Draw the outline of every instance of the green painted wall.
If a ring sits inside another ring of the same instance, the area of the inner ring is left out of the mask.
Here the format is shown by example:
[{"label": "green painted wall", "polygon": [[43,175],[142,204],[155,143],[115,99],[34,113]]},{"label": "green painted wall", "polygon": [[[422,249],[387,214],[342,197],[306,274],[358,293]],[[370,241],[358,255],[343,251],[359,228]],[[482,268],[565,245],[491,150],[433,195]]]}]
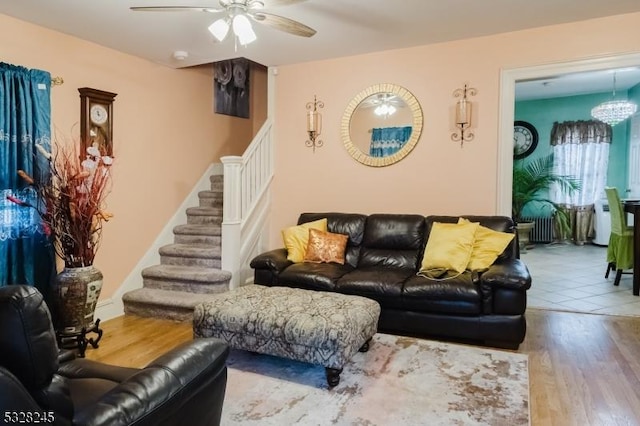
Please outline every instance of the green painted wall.
[{"label": "green painted wall", "polygon": [[640,84],[639,84],[629,89],[628,94],[628,99],[637,104],[640,109]]},{"label": "green painted wall", "polygon": [[[585,120],[591,120],[590,112],[592,108],[600,103],[611,99],[611,93],[594,94],[548,99],[515,102],[515,120],[522,120],[530,123],[537,129],[539,136],[538,146],[532,154],[524,159],[528,161],[551,153],[550,136],[552,127],[554,122]],[[628,167],[627,163],[628,147],[628,120],[613,126],[612,143],[610,149],[607,179],[607,185],[619,188],[621,195],[627,187],[627,179]],[[640,84],[629,90],[629,97],[640,104]],[[616,99],[624,98],[628,93],[617,91]],[[533,215],[535,211],[527,212]]]}]

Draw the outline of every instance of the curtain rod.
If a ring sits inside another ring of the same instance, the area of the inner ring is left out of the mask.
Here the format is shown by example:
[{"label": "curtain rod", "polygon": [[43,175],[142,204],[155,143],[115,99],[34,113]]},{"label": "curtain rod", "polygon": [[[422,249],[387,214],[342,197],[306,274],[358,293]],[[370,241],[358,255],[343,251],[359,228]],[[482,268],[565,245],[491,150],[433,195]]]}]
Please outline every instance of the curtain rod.
[{"label": "curtain rod", "polygon": [[53,86],[62,85],[64,82],[63,78],[59,76],[57,76],[51,78],[51,82]]}]

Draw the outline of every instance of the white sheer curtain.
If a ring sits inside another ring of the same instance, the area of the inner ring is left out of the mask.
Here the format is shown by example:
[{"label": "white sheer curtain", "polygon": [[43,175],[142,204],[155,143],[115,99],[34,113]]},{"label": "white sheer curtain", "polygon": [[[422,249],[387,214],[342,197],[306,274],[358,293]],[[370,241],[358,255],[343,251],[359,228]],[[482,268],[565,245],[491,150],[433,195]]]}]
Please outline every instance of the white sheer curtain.
[{"label": "white sheer curtain", "polygon": [[603,196],[606,182],[609,152],[612,131],[608,124],[597,121],[573,121],[569,122],[554,123],[551,136],[554,158],[554,174],[572,176],[580,181],[581,189],[570,194],[564,193],[557,184],[552,186],[550,194],[551,200],[567,208],[571,212],[572,232],[572,238],[575,242],[580,244],[593,235],[593,214],[595,201]]}]

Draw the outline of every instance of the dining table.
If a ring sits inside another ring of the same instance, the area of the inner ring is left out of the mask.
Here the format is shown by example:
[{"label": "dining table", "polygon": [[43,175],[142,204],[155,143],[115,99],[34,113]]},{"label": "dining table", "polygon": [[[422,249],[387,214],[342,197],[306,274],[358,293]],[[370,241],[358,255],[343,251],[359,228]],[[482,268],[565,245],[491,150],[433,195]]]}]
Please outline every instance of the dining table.
[{"label": "dining table", "polygon": [[633,261],[633,295],[640,296],[640,199],[627,199],[622,201],[624,211],[633,215],[634,230],[633,247],[634,258]]}]

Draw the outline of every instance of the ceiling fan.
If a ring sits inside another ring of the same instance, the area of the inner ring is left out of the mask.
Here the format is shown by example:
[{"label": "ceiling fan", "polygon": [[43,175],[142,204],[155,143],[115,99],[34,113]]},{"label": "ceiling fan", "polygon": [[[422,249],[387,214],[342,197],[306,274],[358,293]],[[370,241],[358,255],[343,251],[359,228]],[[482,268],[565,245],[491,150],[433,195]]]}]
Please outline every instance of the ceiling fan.
[{"label": "ceiling fan", "polygon": [[224,16],[213,22],[208,28],[214,37],[220,42],[225,39],[231,28],[242,46],[257,40],[251,24],[251,20],[294,35],[305,37],[312,37],[317,31],[297,21],[262,11],[263,8],[289,5],[306,1],[304,0],[218,0],[219,7],[179,6],[157,6],[129,7],[134,11],[197,11],[217,14],[224,12]]}]

